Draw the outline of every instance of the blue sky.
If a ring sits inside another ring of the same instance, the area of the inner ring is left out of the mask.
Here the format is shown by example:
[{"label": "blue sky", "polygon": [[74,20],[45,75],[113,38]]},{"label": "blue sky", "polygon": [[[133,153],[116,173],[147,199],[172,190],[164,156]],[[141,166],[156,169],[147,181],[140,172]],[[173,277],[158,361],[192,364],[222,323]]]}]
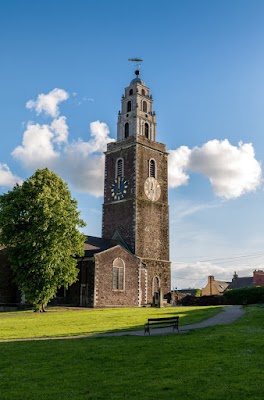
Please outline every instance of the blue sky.
[{"label": "blue sky", "polygon": [[142,57],[141,76],[151,90],[157,115],[157,140],[164,143],[171,152],[169,201],[172,272],[172,285],[179,288],[204,286],[209,274],[223,280],[231,280],[234,270],[240,276],[251,275],[254,269],[263,269],[264,257],[264,223],[263,210],[264,198],[261,167],[264,153],[264,1],[222,0],[149,1],[135,2],[113,1],[1,0],[0,5],[0,84],[0,127],[1,135],[0,158],[0,192],[10,190],[16,179],[23,180],[45,165],[54,170],[67,182],[87,224],[85,231],[88,235],[101,236],[101,182],[103,163],[102,153],[109,138],[116,138],[117,115],[123,90],[133,78],[133,67],[127,60],[132,57]]}]

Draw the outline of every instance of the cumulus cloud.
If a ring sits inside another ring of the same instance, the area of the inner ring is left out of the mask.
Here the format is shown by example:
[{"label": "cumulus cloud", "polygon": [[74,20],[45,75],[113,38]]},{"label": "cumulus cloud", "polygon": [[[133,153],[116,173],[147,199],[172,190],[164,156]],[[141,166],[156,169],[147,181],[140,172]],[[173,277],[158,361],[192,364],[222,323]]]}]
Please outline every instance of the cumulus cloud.
[{"label": "cumulus cloud", "polygon": [[54,161],[59,157],[59,154],[55,151],[53,142],[56,136],[50,125],[44,125],[29,123],[23,137],[22,145],[15,148],[11,154],[14,158],[18,160],[28,169],[33,170],[37,168],[42,168],[54,165]]},{"label": "cumulus cloud", "polygon": [[261,165],[255,158],[254,148],[251,143],[240,143],[236,146],[231,145],[227,139],[220,141],[215,139],[207,142],[201,147],[196,147],[192,149],[183,146],[176,150],[170,151],[169,160],[169,183],[170,187],[176,187],[187,183],[189,177],[186,171],[193,171],[206,175],[210,181],[214,192],[217,196],[228,199],[235,198],[240,196],[247,192],[251,192],[257,189],[261,182]]},{"label": "cumulus cloud", "polygon": [[12,173],[10,169],[7,164],[4,164],[0,163],[0,186],[13,187],[17,182],[18,184],[22,183],[22,179]]},{"label": "cumulus cloud", "polygon": [[187,166],[188,164],[191,151],[187,146],[182,146],[176,150],[173,150],[169,151],[169,155],[168,162],[169,163],[168,176],[170,187],[174,188],[182,185],[186,185],[188,183],[189,177],[186,172]]},{"label": "cumulus cloud", "polygon": [[91,139],[87,141],[79,140],[68,145],[64,149],[58,168],[61,172],[62,175],[66,173],[70,181],[77,190],[81,192],[87,192],[96,196],[103,196],[104,168],[104,156],[103,152],[106,151],[107,143],[115,141],[109,137],[109,129],[107,125],[99,121],[95,121],[90,124]]},{"label": "cumulus cloud", "polygon": [[50,127],[51,130],[54,134],[54,141],[58,143],[58,144],[63,143],[67,143],[68,135],[68,127],[66,121],[66,117],[64,116],[62,116],[58,118],[53,120]]},{"label": "cumulus cloud", "polygon": [[65,116],[59,116],[59,103],[69,98],[68,93],[62,89],[55,89],[47,94],[40,94],[35,101],[31,100],[25,105],[29,108],[36,111],[37,115],[43,112],[53,118],[50,124],[41,124],[29,122],[24,133],[22,143],[13,150],[12,155],[16,160],[20,161],[25,168],[31,171],[41,168],[47,167],[56,172],[74,188],[79,191],[89,193],[96,196],[103,196],[104,168],[104,153],[108,143],[115,140],[109,137],[110,132],[108,126],[104,123],[99,121],[95,121],[90,124],[90,138],[87,140],[78,139],[77,141],[70,141],[67,121]]},{"label": "cumulus cloud", "polygon": [[109,137],[109,129],[107,125],[99,121],[91,122],[90,129],[91,138],[86,141],[80,139],[75,142],[68,143],[68,129],[65,116],[57,119],[54,119],[50,125],[44,125],[29,123],[23,137],[22,145],[16,147],[12,153],[13,157],[21,162],[24,167],[32,171],[36,169],[48,167],[57,173],[71,184],[76,190],[98,196],[103,196],[104,164],[104,153],[108,143],[114,140]]},{"label": "cumulus cloud", "polygon": [[56,88],[47,94],[39,94],[36,101],[32,100],[29,100],[26,104],[27,109],[32,109],[36,111],[37,115],[38,115],[43,112],[48,115],[54,118],[58,116],[59,115],[59,111],[58,107],[59,103],[68,99],[69,95],[65,90]]}]

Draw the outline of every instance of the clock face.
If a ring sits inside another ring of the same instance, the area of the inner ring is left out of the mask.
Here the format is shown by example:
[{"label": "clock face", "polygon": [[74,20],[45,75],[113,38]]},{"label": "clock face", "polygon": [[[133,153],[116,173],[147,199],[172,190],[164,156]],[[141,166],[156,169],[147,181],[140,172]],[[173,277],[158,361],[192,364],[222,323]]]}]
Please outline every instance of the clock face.
[{"label": "clock face", "polygon": [[127,192],[128,184],[127,180],[123,177],[117,177],[112,183],[111,193],[113,200],[123,200]]},{"label": "clock face", "polygon": [[154,177],[150,177],[146,179],[144,186],[144,190],[147,197],[152,201],[156,201],[160,198],[161,192],[161,188],[159,183]]}]

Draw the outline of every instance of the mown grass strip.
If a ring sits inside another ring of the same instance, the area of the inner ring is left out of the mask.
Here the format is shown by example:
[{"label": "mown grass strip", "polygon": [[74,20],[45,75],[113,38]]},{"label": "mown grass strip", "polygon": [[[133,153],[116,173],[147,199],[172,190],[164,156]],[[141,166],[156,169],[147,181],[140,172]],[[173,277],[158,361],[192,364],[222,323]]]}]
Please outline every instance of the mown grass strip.
[{"label": "mown grass strip", "polygon": [[158,309],[156,308],[138,308],[116,309],[92,309],[88,310],[55,308],[50,308],[47,313],[35,313],[31,311],[4,313],[0,314],[0,339],[10,339],[27,338],[69,336],[84,335],[134,329],[142,329],[147,319],[156,317],[180,315],[180,325],[199,322],[216,314],[221,311],[220,307],[175,307]]},{"label": "mown grass strip", "polygon": [[139,337],[122,337],[58,340],[0,343],[0,388],[1,400],[63,400],[68,399],[75,400],[132,399],[130,400],[155,399],[172,400],[177,399],[186,400],[192,398],[199,400],[249,400],[262,400],[264,391],[263,382],[263,359],[264,307],[247,307],[246,315],[233,324],[201,329],[178,335]]}]

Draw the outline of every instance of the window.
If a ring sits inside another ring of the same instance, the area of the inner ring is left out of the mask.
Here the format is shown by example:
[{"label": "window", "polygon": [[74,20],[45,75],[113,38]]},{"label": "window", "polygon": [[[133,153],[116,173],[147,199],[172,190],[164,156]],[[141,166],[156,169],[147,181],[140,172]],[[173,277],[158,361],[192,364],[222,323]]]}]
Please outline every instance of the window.
[{"label": "window", "polygon": [[146,90],[142,89],[142,95],[145,96],[145,91]]},{"label": "window", "polygon": [[120,258],[116,258],[113,263],[113,290],[124,290],[124,272],[125,266],[124,261]]},{"label": "window", "polygon": [[120,159],[117,159],[116,164],[116,178],[121,177],[125,176],[124,175],[124,163],[122,158],[118,158]]},{"label": "window", "polygon": [[146,101],[143,101],[142,107],[143,111],[143,112],[147,112],[147,105]]},{"label": "window", "polygon": [[129,136],[129,123],[127,123],[129,122],[125,123],[125,138],[128,138]]},{"label": "window", "polygon": [[129,95],[133,95],[133,89],[130,89],[129,94]]},{"label": "window", "polygon": [[144,134],[147,139],[149,138],[149,125],[146,123],[145,122],[144,129]]},{"label": "window", "polygon": [[151,159],[149,162],[149,176],[155,178],[156,178],[156,163],[154,159]]},{"label": "window", "polygon": [[127,112],[130,112],[131,110],[131,101],[128,101],[127,104]]}]

